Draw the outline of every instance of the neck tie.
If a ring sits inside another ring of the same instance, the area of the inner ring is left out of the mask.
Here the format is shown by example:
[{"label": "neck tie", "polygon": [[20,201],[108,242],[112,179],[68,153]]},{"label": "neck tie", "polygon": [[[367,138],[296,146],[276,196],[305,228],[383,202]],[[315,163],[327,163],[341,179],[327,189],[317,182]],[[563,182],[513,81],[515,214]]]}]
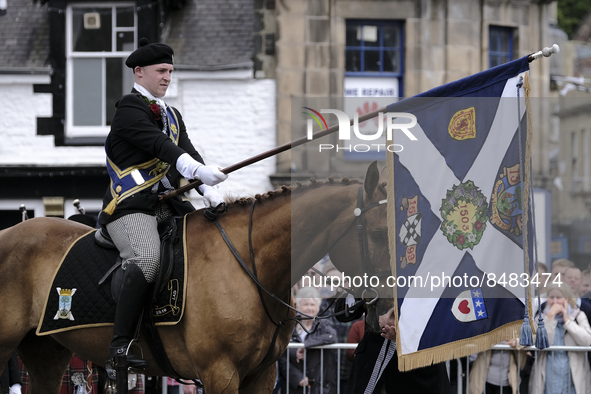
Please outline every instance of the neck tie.
[{"label": "neck tie", "polygon": [[163,133],[168,134],[168,128],[167,113],[166,108],[163,102],[160,101],[159,103],[161,115],[161,117],[163,125]]}]

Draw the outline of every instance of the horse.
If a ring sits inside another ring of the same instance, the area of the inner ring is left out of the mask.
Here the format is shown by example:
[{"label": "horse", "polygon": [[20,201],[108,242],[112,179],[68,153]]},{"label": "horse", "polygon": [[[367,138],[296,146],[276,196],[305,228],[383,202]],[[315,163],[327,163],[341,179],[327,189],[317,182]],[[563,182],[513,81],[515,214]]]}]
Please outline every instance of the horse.
[{"label": "horse", "polygon": [[[299,183],[262,194],[228,202],[228,210],[217,219],[238,252],[256,273],[256,278],[266,291],[261,291],[251,276],[242,269],[214,224],[199,210],[186,215],[187,281],[185,313],[178,324],[157,327],[171,364],[178,374],[187,379],[200,379],[207,394],[224,393],[256,394],[272,392],[276,376],[276,362],[287,347],[294,325],[295,311],[287,305],[291,303],[291,288],[312,266],[328,253],[335,266],[348,276],[362,275],[361,248],[355,226],[359,218],[354,214],[360,196],[365,207],[372,207],[365,211],[366,254],[374,266],[389,267],[386,206],[377,202],[386,200],[386,181],[374,162],[369,166],[364,180],[351,179],[314,181],[304,184]],[[0,321],[0,365],[5,365],[13,352],[17,350],[30,375],[29,394],[58,394],[64,371],[74,353],[98,365],[104,365],[112,335],[112,326],[84,328],[42,336],[35,335],[49,290],[48,278],[52,278],[63,256],[74,241],[93,229],[82,224],[59,218],[41,217],[28,220],[0,232],[0,302],[6,313]],[[150,366],[143,373],[149,376],[165,375],[141,337],[139,343]]]}]

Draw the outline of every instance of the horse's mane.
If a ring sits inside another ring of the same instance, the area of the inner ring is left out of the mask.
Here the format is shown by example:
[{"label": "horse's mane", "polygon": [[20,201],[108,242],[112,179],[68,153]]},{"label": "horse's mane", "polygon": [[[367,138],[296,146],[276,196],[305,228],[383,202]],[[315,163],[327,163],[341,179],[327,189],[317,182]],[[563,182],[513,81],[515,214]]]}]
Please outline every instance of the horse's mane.
[{"label": "horse's mane", "polygon": [[310,178],[308,183],[304,184],[297,180],[294,184],[288,186],[284,185],[279,188],[279,189],[268,191],[262,194],[257,194],[253,196],[233,198],[226,198],[226,204],[248,205],[252,204],[255,200],[259,201],[268,200],[278,196],[286,196],[295,193],[303,192],[313,188],[324,186],[360,184],[360,180],[353,178],[344,177],[338,182],[332,176],[320,181],[315,178]]}]

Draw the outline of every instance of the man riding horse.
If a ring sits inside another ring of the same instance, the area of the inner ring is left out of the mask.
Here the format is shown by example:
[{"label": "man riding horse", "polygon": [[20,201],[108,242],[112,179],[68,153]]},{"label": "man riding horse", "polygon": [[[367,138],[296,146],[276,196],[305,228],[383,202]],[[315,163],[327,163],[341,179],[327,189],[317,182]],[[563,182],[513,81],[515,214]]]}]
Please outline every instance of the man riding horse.
[{"label": "man riding horse", "polygon": [[159,222],[172,216],[184,215],[194,210],[193,206],[177,197],[160,202],[158,197],[178,188],[181,176],[187,179],[200,179],[203,183],[199,189],[206,207],[217,207],[225,202],[215,186],[226,179],[227,175],[221,172],[218,166],[206,164],[189,139],[181,114],[177,109],[169,106],[162,100],[170,84],[174,57],[172,48],[162,43],[148,43],[148,39],[142,38],[138,49],[131,54],[125,64],[133,70],[135,83],[131,93],[123,96],[116,104],[117,109],[112,120],[110,132],[105,142],[108,172],[111,179],[99,218],[102,231],[106,231],[119,251],[125,273],[116,309],[113,334],[107,366],[112,366],[115,355],[126,353],[130,368],[145,368],[149,363],[129,350],[151,284],[156,281],[160,263],[160,241],[157,227]]}]

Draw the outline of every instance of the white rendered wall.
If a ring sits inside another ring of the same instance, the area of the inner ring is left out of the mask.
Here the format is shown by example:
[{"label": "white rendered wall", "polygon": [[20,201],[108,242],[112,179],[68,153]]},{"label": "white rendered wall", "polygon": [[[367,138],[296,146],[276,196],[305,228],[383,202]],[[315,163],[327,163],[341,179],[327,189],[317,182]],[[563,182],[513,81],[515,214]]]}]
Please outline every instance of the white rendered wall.
[{"label": "white rendered wall", "polygon": [[0,80],[0,105],[3,110],[3,115],[0,119],[0,166],[72,166],[81,165],[90,166],[99,165],[104,166],[104,149],[99,147],[55,147],[53,135],[43,136],[37,135],[37,117],[50,117],[52,113],[52,94],[41,94],[33,92],[33,84],[46,84],[50,82],[50,76],[39,76],[1,75]]},{"label": "white rendered wall", "polygon": [[[252,70],[244,71],[206,72],[174,72],[174,82],[170,87],[165,99],[170,104],[180,110],[191,140],[207,164],[214,164],[224,168],[276,147],[275,81],[270,79],[260,80],[252,80]],[[229,179],[219,186],[223,194],[234,196],[250,196],[272,190],[269,175],[275,172],[275,156],[248,166],[231,173]],[[191,194],[192,199],[197,197]]]},{"label": "white rendered wall", "polygon": [[[251,70],[244,71],[192,72],[176,71],[165,101],[180,110],[192,141],[207,163],[226,167],[275,147],[275,80],[253,80]],[[3,115],[0,119],[0,166],[105,166],[104,147],[55,147],[53,136],[37,136],[37,117],[48,117],[52,115],[52,98],[50,94],[33,94],[33,84],[46,84],[50,82],[49,76],[21,76],[1,75],[0,80],[0,106],[3,110]],[[273,157],[231,173],[229,179],[220,186],[223,193],[235,196],[247,196],[265,192],[271,189],[269,175],[275,172],[275,158]],[[200,197],[192,191],[191,198],[197,207],[201,206]]]}]

